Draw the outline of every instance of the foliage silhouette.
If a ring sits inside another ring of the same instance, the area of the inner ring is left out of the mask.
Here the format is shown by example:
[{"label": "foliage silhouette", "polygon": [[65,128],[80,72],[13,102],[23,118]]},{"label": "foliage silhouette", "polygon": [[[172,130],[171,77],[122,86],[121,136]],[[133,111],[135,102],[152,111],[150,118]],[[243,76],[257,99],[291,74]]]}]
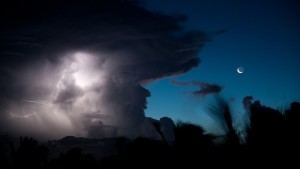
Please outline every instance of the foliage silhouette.
[{"label": "foliage silhouette", "polygon": [[282,164],[282,163],[291,165],[297,162],[294,158],[294,154],[299,152],[299,138],[296,133],[299,133],[299,124],[300,104],[296,102],[293,102],[290,109],[286,110],[283,115],[280,111],[261,105],[259,101],[255,101],[250,107],[250,124],[247,130],[247,145],[249,148],[249,154],[251,154],[253,159],[252,160],[256,162],[254,163]]},{"label": "foliage silhouette", "polygon": [[21,136],[20,141],[20,143],[19,148],[15,151],[14,151],[12,155],[15,169],[16,168],[34,168],[32,169],[39,168],[44,168],[47,163],[48,150],[47,147],[40,145],[38,145],[38,142],[32,138],[24,137],[23,139]]},{"label": "foliage silhouette", "polygon": [[[177,122],[174,126],[174,131],[175,139],[173,143],[168,143],[165,138],[164,134],[161,130],[161,126],[157,123],[153,124],[157,131],[161,136],[161,140],[156,140],[148,138],[137,138],[133,140],[124,137],[116,138],[115,144],[116,150],[115,154],[104,157],[100,161],[95,159],[92,154],[86,154],[83,149],[74,147],[54,158],[49,158],[49,149],[52,146],[42,145],[32,138],[24,137],[19,139],[19,145],[16,146],[14,139],[6,135],[1,135],[0,140],[0,168],[30,168],[34,169],[39,168],[107,168],[140,167],[140,162],[148,167],[155,167],[162,166],[175,167],[179,165],[189,166],[232,167],[237,167],[238,163],[248,164],[250,166],[256,167],[265,164],[272,166],[283,164],[287,167],[291,165],[297,164],[294,154],[299,153],[299,145],[300,141],[298,136],[300,125],[300,103],[296,102],[291,103],[290,108],[282,112],[262,105],[257,101],[249,104],[249,111],[250,122],[246,129],[246,141],[242,143],[236,129],[233,124],[233,117],[229,107],[228,103],[221,98],[217,98],[215,106],[210,107],[210,115],[226,130],[226,135],[213,135],[205,132],[201,126],[189,123]],[[71,137],[67,137],[56,142],[59,144],[65,144],[68,139],[67,145],[73,145]],[[81,137],[80,141],[87,144],[96,143],[96,139],[90,140]],[[215,142],[221,138],[224,142]]]},{"label": "foliage silhouette", "polygon": [[61,154],[61,156],[57,159],[52,161],[49,166],[52,168],[72,169],[77,168],[87,168],[92,169],[97,167],[97,162],[95,158],[92,155],[88,154],[84,154],[80,148],[76,147],[74,147],[65,153]]}]

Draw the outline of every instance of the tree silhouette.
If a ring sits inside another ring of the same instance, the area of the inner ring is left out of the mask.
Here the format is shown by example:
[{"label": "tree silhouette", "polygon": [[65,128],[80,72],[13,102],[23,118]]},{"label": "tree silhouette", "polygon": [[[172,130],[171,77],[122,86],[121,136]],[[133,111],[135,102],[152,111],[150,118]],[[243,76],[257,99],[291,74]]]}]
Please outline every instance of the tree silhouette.
[{"label": "tree silhouette", "polygon": [[61,168],[66,169],[83,168],[87,168],[92,169],[97,167],[97,162],[95,158],[92,155],[88,154],[84,154],[80,148],[76,147],[75,147],[64,153],[62,153],[60,157],[57,159],[53,160],[51,164],[50,165],[51,168]]},{"label": "tree silhouette", "polygon": [[38,144],[37,140],[36,140],[32,138],[24,137],[23,139],[21,136],[20,140],[20,144],[19,148],[15,151],[14,151],[12,155],[13,157],[14,167],[19,168],[34,168],[32,169],[40,168],[44,168],[47,163],[48,150],[45,146],[39,145]]},{"label": "tree silhouette", "polygon": [[[174,126],[174,131],[175,139],[173,143],[168,143],[162,131],[159,123],[153,123],[157,131],[161,136],[161,139],[157,140],[149,138],[144,138],[140,137],[132,140],[124,137],[116,138],[116,154],[105,157],[98,161],[90,154],[85,154],[83,149],[74,147],[64,152],[59,157],[48,159],[49,150],[53,146],[51,142],[47,149],[47,144],[39,145],[36,139],[25,137],[19,139],[19,145],[15,150],[12,137],[0,136],[0,168],[29,168],[33,169],[42,168],[46,169],[55,168],[110,168],[133,167],[141,167],[140,162],[148,167],[163,167],[161,166],[175,167],[179,165],[183,165],[188,168],[193,166],[202,167],[204,166],[215,167],[221,166],[226,167],[236,167],[240,163],[246,164],[250,167],[257,167],[266,164],[270,166],[275,166],[279,164],[284,164],[286,168],[292,165],[297,165],[298,161],[295,154],[299,153],[300,140],[298,135],[300,126],[300,103],[296,102],[291,103],[290,108],[282,112],[269,107],[261,105],[259,101],[249,102],[249,111],[250,121],[249,125],[246,129],[246,139],[245,143],[241,143],[239,137],[233,124],[233,118],[228,103],[219,97],[214,106],[210,107],[210,114],[223,128],[226,134],[218,136],[206,133],[201,126],[184,122],[177,122]],[[74,137],[67,137],[57,141],[57,144],[67,145],[71,146],[74,142]],[[80,142],[87,144],[95,143],[96,139],[80,138]],[[215,142],[221,138],[224,142]]]},{"label": "tree silhouette", "polygon": [[210,165],[214,166],[216,163],[217,165],[221,164],[225,166],[231,166],[237,163],[235,162],[238,161],[243,161],[244,159],[242,155],[244,148],[241,144],[240,137],[236,129],[233,125],[233,119],[231,111],[229,105],[229,103],[219,96],[218,95],[215,99],[215,103],[211,106],[209,108],[208,114],[222,127],[225,133],[226,134],[217,136],[215,137],[223,140],[223,142],[216,144],[213,145],[208,153],[210,155],[209,160],[211,161]]},{"label": "tree silhouette", "polygon": [[250,107],[250,124],[247,130],[247,144],[249,148],[251,156],[251,159],[258,163],[278,164],[280,163],[291,164],[294,162],[292,152],[299,152],[299,141],[298,136],[296,136],[299,131],[299,112],[299,103],[292,103],[290,109],[286,110],[284,114],[277,110],[261,105],[259,101],[255,101]]}]

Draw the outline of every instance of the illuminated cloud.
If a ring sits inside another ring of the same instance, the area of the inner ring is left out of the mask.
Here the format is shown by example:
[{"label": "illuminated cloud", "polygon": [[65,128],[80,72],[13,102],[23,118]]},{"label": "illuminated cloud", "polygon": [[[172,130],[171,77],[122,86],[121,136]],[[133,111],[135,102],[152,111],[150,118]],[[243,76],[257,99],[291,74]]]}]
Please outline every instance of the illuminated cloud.
[{"label": "illuminated cloud", "polygon": [[82,4],[78,1],[40,2],[38,1],[26,4],[9,3],[1,6],[2,16],[0,43],[0,96],[1,126],[2,132],[8,131],[19,134],[29,133],[47,137],[60,137],[66,135],[87,136],[93,130],[98,127],[109,126],[117,129],[117,135],[125,135],[130,137],[143,136],[149,136],[149,131],[152,130],[143,112],[146,107],[146,98],[150,96],[150,92],[142,86],[146,82],[165,77],[184,73],[200,65],[200,60],[197,56],[199,51],[208,40],[205,33],[198,31],[183,32],[183,24],[185,17],[178,15],[173,16],[147,10],[137,3],[131,1],[115,0],[104,0],[100,1],[86,1]]}]

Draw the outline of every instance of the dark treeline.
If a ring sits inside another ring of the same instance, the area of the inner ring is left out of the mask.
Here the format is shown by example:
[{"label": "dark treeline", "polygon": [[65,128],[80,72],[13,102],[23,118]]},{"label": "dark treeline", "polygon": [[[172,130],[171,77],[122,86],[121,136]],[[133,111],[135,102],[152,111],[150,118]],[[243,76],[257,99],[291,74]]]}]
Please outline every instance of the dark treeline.
[{"label": "dark treeline", "polygon": [[28,168],[32,169],[39,168],[106,168],[145,167],[156,167],[167,166],[171,167],[184,166],[189,169],[190,166],[201,167],[215,167],[219,166],[228,167],[260,167],[263,165],[273,166],[280,165],[287,167],[298,164],[299,143],[300,113],[300,103],[294,101],[290,106],[290,108],[282,112],[262,105],[257,101],[248,105],[250,122],[243,132],[237,132],[232,123],[232,116],[228,105],[225,101],[220,101],[218,106],[217,115],[219,122],[223,122],[227,132],[225,136],[218,136],[210,134],[206,134],[202,127],[197,125],[186,123],[178,123],[174,125],[174,131],[175,139],[173,143],[166,140],[158,124],[153,124],[161,136],[162,140],[155,140],[147,138],[137,138],[133,141],[126,138],[116,138],[115,146],[117,153],[97,160],[93,155],[85,153],[81,148],[74,147],[66,152],[62,153],[56,158],[49,158],[49,149],[46,145],[40,144],[35,140],[31,138],[20,138],[18,147],[16,149],[9,136],[2,136],[0,142],[1,157],[0,168]]}]

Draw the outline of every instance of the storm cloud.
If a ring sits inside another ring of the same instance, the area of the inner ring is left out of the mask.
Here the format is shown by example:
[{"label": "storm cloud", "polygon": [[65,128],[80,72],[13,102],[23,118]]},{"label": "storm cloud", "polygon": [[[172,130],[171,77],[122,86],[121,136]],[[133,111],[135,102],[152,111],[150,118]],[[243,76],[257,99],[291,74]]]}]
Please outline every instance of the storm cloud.
[{"label": "storm cloud", "polygon": [[[200,50],[209,39],[205,33],[200,31],[184,31],[183,25],[186,18],[182,15],[168,15],[147,10],[136,1],[114,0],[102,0],[100,1],[31,1],[27,3],[20,1],[1,2],[0,53],[0,93],[1,128],[2,132],[31,133],[48,137],[60,137],[66,135],[87,136],[97,128],[101,131],[113,131],[119,135],[134,137],[141,135],[146,136],[152,136],[148,130],[155,131],[145,117],[146,99],[151,93],[142,85],[157,79],[184,73],[200,65],[200,60],[197,56]],[[220,92],[219,87],[201,83],[202,89],[194,94],[205,95],[212,92]]]}]

